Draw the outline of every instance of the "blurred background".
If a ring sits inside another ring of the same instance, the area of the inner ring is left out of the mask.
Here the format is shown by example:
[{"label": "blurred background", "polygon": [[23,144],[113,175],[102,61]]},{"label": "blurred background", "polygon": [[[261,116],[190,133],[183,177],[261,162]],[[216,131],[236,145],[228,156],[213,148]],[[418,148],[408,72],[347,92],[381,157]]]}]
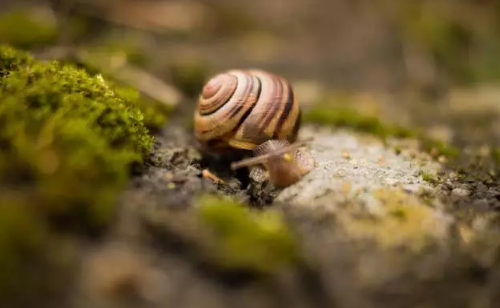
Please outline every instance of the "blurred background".
[{"label": "blurred background", "polygon": [[498,34],[500,26],[500,2],[494,0],[472,1],[444,0],[400,1],[378,0],[263,0],[245,1],[223,0],[68,0],[38,1],[3,0],[0,6],[0,40],[27,49],[39,51],[56,46],[78,48],[93,51],[102,50],[114,52],[109,61],[125,60],[146,70],[191,96],[199,90],[200,84],[208,75],[221,70],[237,67],[259,67],[275,71],[291,79],[300,87],[314,91],[323,87],[353,90],[402,91],[414,90],[435,94],[451,86],[465,86],[477,83],[494,82],[500,77],[500,42]]}]

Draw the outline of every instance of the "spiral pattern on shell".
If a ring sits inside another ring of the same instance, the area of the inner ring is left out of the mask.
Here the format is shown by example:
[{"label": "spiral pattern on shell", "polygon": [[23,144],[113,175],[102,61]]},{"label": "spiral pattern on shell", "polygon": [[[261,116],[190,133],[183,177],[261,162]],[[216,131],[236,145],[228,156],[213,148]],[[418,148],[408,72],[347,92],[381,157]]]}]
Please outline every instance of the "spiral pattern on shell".
[{"label": "spiral pattern on shell", "polygon": [[230,70],[212,77],[204,86],[200,96],[195,114],[194,131],[199,141],[206,146],[213,149],[223,149],[232,148],[250,150],[270,139],[286,140],[291,143],[296,140],[301,118],[300,109],[291,86],[283,77],[267,72],[259,70]]}]

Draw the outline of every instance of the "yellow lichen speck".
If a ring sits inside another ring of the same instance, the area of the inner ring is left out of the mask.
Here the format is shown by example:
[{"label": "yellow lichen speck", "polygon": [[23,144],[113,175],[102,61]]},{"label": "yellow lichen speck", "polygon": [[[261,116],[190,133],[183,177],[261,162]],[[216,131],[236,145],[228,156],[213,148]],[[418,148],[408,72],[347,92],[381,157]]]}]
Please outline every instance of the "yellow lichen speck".
[{"label": "yellow lichen speck", "polygon": [[406,247],[415,251],[421,250],[434,239],[445,236],[446,232],[446,224],[442,218],[438,216],[436,211],[422,202],[415,196],[409,195],[400,189],[393,189],[383,188],[374,192],[374,196],[380,204],[381,208],[381,213],[377,213],[377,215],[368,217],[353,217],[346,215],[341,215],[342,224],[347,232],[355,238],[372,240],[376,243],[387,248],[392,247]]}]

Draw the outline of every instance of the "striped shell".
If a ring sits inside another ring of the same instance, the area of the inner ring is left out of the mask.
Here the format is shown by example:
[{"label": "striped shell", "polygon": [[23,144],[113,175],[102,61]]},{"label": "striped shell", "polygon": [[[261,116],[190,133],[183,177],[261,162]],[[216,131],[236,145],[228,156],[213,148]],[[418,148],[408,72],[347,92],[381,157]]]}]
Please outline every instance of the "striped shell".
[{"label": "striped shell", "polygon": [[250,150],[270,139],[286,140],[291,143],[296,140],[301,118],[299,105],[295,98],[291,85],[282,77],[260,70],[230,70],[214,76],[204,85],[195,113],[194,125],[195,135],[202,144],[213,150],[226,150],[232,148]]}]

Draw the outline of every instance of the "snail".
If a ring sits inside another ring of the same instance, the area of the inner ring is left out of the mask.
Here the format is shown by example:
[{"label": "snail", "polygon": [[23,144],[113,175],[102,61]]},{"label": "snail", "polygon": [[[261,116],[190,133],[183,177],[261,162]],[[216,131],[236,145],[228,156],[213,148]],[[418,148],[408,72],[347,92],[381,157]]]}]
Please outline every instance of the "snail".
[{"label": "snail", "polygon": [[261,70],[238,70],[234,69],[220,73],[210,78],[205,84],[199,97],[194,117],[194,130],[196,138],[205,149],[219,154],[233,150],[251,151],[254,157],[244,159],[231,164],[232,170],[258,165],[262,165],[268,170],[270,182],[279,187],[288,186],[295,183],[313,168],[314,160],[308,152],[298,150],[310,140],[297,141],[298,132],[301,125],[301,110],[291,86],[283,77]]}]

